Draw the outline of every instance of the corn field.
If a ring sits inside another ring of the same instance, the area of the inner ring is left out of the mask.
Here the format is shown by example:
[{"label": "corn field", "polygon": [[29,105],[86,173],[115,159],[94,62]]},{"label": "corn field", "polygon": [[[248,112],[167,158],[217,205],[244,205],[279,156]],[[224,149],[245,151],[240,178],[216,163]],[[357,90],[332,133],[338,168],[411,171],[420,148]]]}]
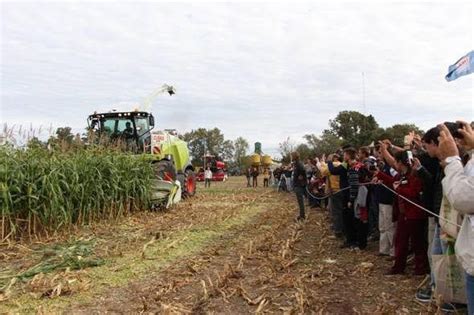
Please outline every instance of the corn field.
[{"label": "corn field", "polygon": [[70,152],[50,151],[38,148],[18,149],[2,146],[0,150],[0,176],[1,240],[17,238],[25,234],[32,236],[76,225],[84,225],[98,219],[114,219],[132,211],[148,206],[148,197],[153,173],[151,163],[143,156],[132,155],[111,150],[94,148],[75,150]]}]

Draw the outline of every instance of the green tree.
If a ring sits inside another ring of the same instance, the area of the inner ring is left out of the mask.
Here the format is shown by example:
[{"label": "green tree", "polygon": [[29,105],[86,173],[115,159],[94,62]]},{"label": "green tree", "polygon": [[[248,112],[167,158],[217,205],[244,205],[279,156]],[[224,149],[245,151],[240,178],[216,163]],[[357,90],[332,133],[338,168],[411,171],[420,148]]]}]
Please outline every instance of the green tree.
[{"label": "green tree", "polygon": [[314,151],[306,144],[303,143],[296,146],[295,151],[298,152],[300,156],[300,160],[304,161],[305,160],[309,158],[313,158],[314,156]]},{"label": "green tree", "polygon": [[246,139],[242,137],[238,137],[238,138],[234,140],[234,162],[241,170],[243,166],[244,166],[246,157],[247,156],[247,152],[249,149],[249,144],[247,140]]},{"label": "green tree", "polygon": [[279,144],[279,150],[282,157],[282,162],[285,163],[289,163],[291,160],[291,151],[292,153],[295,149],[295,143],[288,137],[287,139],[280,143]]},{"label": "green tree", "polygon": [[56,129],[55,136],[50,136],[50,137],[47,142],[47,146],[52,149],[54,150],[58,150],[59,149],[63,151],[68,151],[71,146],[74,140],[74,135],[71,131],[71,127],[60,127]]},{"label": "green tree", "polygon": [[235,147],[234,149],[234,143],[230,140],[225,140],[222,145],[219,155],[222,159],[224,161],[228,164],[233,164],[233,159]]},{"label": "green tree", "polygon": [[203,156],[208,153],[217,156],[221,156],[223,152],[224,136],[218,128],[208,129],[203,128],[199,128],[188,132],[183,135],[183,140],[188,142],[188,146],[192,160],[192,164],[203,164]]},{"label": "green tree", "polygon": [[342,140],[344,145],[351,145],[357,147],[370,144],[375,138],[379,129],[378,123],[376,122],[374,117],[371,115],[366,116],[356,111],[342,111],[334,119],[329,121],[330,128],[330,132]]},{"label": "green tree", "polygon": [[28,142],[27,144],[27,148],[30,149],[46,149],[47,145],[46,143],[40,140],[36,137],[32,137]]},{"label": "green tree", "polygon": [[330,128],[323,131],[320,136],[313,134],[308,134],[303,137],[306,141],[309,148],[313,150],[316,155],[328,154],[333,153],[339,148],[344,145],[351,145],[357,147],[368,145],[378,140],[389,139],[398,146],[402,146],[405,135],[412,131],[422,136],[423,131],[414,124],[396,124],[387,128],[381,128],[371,114],[367,116],[354,111],[342,111],[337,115],[335,119],[329,121]]},{"label": "green tree", "polygon": [[70,127],[58,127],[56,131],[56,137],[59,142],[65,142],[69,144],[70,144],[73,142],[74,138],[74,134],[72,134],[71,129]]},{"label": "green tree", "polygon": [[390,139],[393,144],[399,146],[403,146],[404,142],[404,137],[413,131],[417,134],[421,135],[425,132],[413,124],[396,124],[383,130],[382,130],[378,136],[378,140]]},{"label": "green tree", "polygon": [[318,157],[324,154],[328,155],[329,154],[334,153],[337,149],[341,147],[343,141],[335,134],[328,130],[324,130],[321,136],[317,136],[313,134],[305,135],[304,138],[307,142],[307,144]]}]

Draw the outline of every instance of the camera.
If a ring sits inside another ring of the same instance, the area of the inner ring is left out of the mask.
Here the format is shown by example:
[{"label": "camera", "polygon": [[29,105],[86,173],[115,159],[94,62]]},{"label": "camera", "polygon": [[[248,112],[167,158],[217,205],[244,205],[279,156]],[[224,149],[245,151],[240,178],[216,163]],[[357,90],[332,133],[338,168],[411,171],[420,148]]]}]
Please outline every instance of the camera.
[{"label": "camera", "polygon": [[450,122],[446,122],[444,123],[449,130],[451,134],[454,138],[461,139],[465,138],[464,137],[459,131],[459,129],[463,129],[463,125],[460,123]]}]

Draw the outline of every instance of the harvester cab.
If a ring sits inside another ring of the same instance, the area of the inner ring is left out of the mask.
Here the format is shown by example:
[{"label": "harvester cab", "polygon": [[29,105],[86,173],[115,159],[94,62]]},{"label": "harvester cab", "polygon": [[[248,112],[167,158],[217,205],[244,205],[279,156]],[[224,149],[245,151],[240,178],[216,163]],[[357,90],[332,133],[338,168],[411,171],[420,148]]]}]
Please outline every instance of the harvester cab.
[{"label": "harvester cab", "polygon": [[152,114],[144,111],[138,111],[118,112],[114,110],[106,113],[98,113],[96,112],[88,117],[88,121],[89,129],[97,132],[100,137],[105,137],[113,141],[119,141],[126,145],[127,149],[136,153],[146,153],[151,150],[150,147],[151,131],[154,127],[154,118]]}]

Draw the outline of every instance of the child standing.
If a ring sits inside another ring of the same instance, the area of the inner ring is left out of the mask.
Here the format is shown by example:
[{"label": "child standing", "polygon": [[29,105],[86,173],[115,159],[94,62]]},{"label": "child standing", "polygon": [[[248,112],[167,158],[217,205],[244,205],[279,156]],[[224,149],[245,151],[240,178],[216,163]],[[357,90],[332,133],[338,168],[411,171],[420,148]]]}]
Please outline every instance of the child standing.
[{"label": "child standing", "polygon": [[361,168],[359,171],[359,181],[360,185],[358,191],[357,196],[354,202],[354,212],[357,247],[362,250],[367,247],[368,223],[368,209],[367,205],[368,193],[368,188],[364,184],[368,183],[368,172],[366,168]]},{"label": "child standing", "polygon": [[270,173],[268,168],[265,168],[263,172],[263,185],[264,187],[268,187],[269,185]]}]

